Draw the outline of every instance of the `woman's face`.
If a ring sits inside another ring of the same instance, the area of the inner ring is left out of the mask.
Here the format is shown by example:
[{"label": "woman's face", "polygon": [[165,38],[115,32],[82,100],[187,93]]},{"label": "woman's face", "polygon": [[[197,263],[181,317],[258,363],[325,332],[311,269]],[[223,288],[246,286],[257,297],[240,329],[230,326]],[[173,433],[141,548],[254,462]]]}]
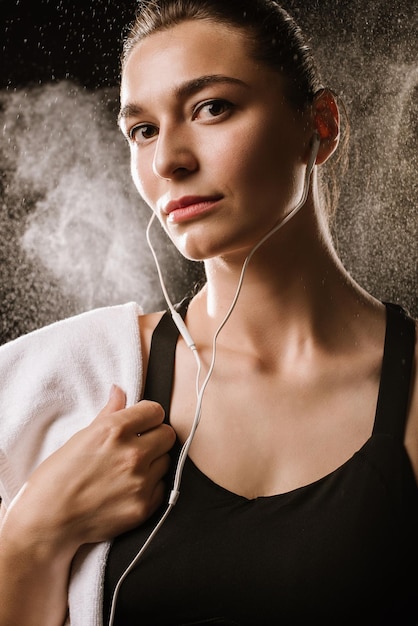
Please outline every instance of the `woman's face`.
[{"label": "woman's face", "polygon": [[164,31],[156,32],[137,44],[129,56],[122,75],[120,125],[130,144],[132,176],[139,193],[157,215],[175,245],[186,257],[198,260],[247,252],[265,233],[297,204],[301,195],[311,133],[308,122],[293,110],[285,99],[282,79],[277,73],[252,59],[248,54],[249,42],[240,30],[210,21],[188,21]]}]

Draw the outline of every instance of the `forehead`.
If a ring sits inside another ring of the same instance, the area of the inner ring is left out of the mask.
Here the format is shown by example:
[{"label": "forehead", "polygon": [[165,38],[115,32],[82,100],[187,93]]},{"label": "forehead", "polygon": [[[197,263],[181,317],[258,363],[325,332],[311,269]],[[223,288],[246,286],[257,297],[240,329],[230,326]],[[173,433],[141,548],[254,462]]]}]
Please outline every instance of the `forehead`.
[{"label": "forehead", "polygon": [[168,29],[156,32],[146,37],[133,48],[126,62],[122,73],[121,92],[121,102],[132,99],[136,94],[145,93],[151,88],[169,88],[198,76],[216,74],[238,76],[243,73],[256,73],[260,66],[250,57],[250,41],[245,32],[235,27],[207,20],[184,21]]}]

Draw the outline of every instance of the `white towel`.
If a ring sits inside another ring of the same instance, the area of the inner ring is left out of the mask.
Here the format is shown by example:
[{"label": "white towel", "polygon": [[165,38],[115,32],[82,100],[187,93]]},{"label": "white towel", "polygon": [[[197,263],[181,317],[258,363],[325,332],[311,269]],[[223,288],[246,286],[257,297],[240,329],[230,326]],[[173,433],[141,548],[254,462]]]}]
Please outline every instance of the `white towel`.
[{"label": "white towel", "polygon": [[[107,402],[111,385],[116,383],[125,391],[128,407],[139,400],[142,384],[142,362],[140,346],[138,315],[142,312],[136,303],[98,309],[61,321],[14,340],[0,348],[0,495],[7,507],[35,468],[74,434],[93,420]],[[81,547],[74,560],[69,593],[69,623],[73,626],[102,626],[103,579],[108,543]]]}]

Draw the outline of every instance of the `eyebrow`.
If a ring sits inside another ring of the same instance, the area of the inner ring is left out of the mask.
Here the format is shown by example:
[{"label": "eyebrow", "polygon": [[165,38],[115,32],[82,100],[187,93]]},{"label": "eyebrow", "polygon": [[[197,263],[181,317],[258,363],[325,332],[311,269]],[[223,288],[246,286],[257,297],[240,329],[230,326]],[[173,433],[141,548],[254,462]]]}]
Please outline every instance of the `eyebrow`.
[{"label": "eyebrow", "polygon": [[[215,84],[233,84],[243,86],[248,88],[248,85],[240,79],[222,75],[217,74],[213,75],[205,75],[192,79],[181,84],[174,89],[174,94],[176,98],[180,99],[189,97],[197,93],[206,87]],[[118,117],[118,124],[124,119],[142,114],[144,110],[140,105],[132,102],[133,103],[128,103],[121,107]]]}]

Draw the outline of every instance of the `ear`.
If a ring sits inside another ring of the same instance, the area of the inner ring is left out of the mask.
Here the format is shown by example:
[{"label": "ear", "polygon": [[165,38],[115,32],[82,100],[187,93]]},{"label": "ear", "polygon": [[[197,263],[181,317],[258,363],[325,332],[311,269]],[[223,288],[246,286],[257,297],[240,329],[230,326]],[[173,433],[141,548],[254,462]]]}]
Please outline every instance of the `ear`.
[{"label": "ear", "polygon": [[316,163],[319,165],[327,161],[337,148],[339,142],[340,132],[340,118],[338,106],[334,94],[328,89],[321,89],[315,96],[312,106],[312,112],[314,129],[318,132],[321,141],[317,156]]}]

